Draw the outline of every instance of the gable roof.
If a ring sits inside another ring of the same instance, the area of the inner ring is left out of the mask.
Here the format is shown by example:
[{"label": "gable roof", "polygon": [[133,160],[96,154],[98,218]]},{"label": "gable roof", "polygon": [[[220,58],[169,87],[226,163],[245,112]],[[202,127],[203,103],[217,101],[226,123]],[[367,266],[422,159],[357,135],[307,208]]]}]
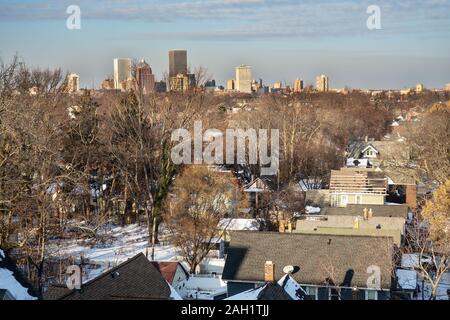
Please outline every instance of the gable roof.
[{"label": "gable roof", "polygon": [[380,266],[381,275],[381,288],[390,290],[392,271],[393,241],[392,237],[376,237],[285,233],[265,232],[251,232],[240,231],[232,233],[222,277],[225,280],[247,282],[264,282],[264,266],[266,261],[272,261],[275,265],[275,279],[280,279],[283,275],[282,269],[286,266],[291,265],[301,270],[291,276],[300,284],[326,285],[330,281],[341,286],[348,287],[357,286],[363,288],[367,287],[367,281],[368,277],[367,268],[372,265]]},{"label": "gable roof", "polygon": [[406,219],[408,218],[408,213],[409,209],[407,204],[391,205],[378,205],[356,204],[350,204],[345,207],[323,207],[320,214],[327,215],[341,215],[358,216],[362,216],[364,209],[372,209],[373,217],[398,217]]},{"label": "gable roof", "polygon": [[147,258],[141,253],[134,257],[111,269],[106,272],[82,285],[81,290],[64,290],[60,287],[56,289],[62,296],[56,295],[53,286],[44,296],[45,299],[72,300],[167,300],[171,300],[171,289],[161,274]]},{"label": "gable roof", "polygon": [[158,261],[152,261],[152,263],[155,267],[162,275],[166,281],[170,284],[172,284],[177,270],[179,265],[181,269],[186,275],[186,277],[189,277],[189,275],[182,265],[178,262],[170,261],[166,262]]}]

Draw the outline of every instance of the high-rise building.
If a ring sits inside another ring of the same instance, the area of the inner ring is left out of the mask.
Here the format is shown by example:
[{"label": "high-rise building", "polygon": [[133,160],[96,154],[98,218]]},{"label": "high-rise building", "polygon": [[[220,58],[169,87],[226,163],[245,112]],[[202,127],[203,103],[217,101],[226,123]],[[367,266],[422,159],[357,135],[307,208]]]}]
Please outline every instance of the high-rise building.
[{"label": "high-rise building", "polygon": [[424,91],[424,85],[422,84],[417,84],[416,87],[416,93],[420,93]]},{"label": "high-rise building", "polygon": [[235,89],[240,92],[247,93],[252,93],[252,71],[251,66],[245,65],[241,65],[237,67],[236,68],[236,76]]},{"label": "high-rise building", "polygon": [[132,73],[131,72],[132,66],[131,59],[127,58],[117,58],[115,59],[114,60],[114,88],[117,89],[122,89],[121,86],[122,82],[127,80],[131,78],[132,77]]},{"label": "high-rise building", "polygon": [[448,91],[450,91],[450,83],[446,84],[445,90]]},{"label": "high-rise building", "polygon": [[325,75],[321,75],[317,77],[316,78],[316,87],[317,91],[322,92],[327,92],[329,89],[329,78]]},{"label": "high-rise building", "polygon": [[68,76],[67,81],[67,91],[70,93],[75,93],[79,91],[79,77],[78,75],[74,73],[70,73]]},{"label": "high-rise building", "polygon": [[235,82],[232,78],[231,80],[228,80],[227,85],[227,90],[231,91],[234,90],[235,90]]},{"label": "high-rise building", "polygon": [[304,85],[303,80],[299,79],[296,79],[294,82],[294,87],[293,89],[294,93],[298,93],[302,91],[303,91],[304,87]]},{"label": "high-rise building", "polygon": [[187,74],[187,51],[185,50],[170,50],[169,53],[169,77],[175,77],[180,74],[185,75]]},{"label": "high-rise building", "polygon": [[140,93],[146,94],[153,93],[155,89],[155,77],[150,66],[144,61],[146,60],[141,60],[139,64],[138,64],[136,68],[136,72],[137,86]]}]

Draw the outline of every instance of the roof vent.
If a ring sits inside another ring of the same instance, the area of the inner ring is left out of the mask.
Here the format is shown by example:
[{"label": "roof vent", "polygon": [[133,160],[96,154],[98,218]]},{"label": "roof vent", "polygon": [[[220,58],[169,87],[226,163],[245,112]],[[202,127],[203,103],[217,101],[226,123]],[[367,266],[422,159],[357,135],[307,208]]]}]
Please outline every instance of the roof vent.
[{"label": "roof vent", "polygon": [[330,245],[332,240],[330,237],[328,240],[328,243],[326,244]]},{"label": "roof vent", "polygon": [[120,273],[117,271],[115,271],[111,273],[111,277],[114,278],[115,278],[119,277]]}]

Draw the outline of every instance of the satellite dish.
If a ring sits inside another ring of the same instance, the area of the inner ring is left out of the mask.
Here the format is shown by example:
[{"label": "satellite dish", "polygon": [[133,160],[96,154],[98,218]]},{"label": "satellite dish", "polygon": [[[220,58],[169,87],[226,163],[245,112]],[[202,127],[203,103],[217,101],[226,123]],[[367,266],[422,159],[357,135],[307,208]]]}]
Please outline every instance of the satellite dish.
[{"label": "satellite dish", "polygon": [[292,265],[288,265],[287,267],[286,265],[283,269],[283,272],[286,274],[292,274],[294,271],[294,267]]}]

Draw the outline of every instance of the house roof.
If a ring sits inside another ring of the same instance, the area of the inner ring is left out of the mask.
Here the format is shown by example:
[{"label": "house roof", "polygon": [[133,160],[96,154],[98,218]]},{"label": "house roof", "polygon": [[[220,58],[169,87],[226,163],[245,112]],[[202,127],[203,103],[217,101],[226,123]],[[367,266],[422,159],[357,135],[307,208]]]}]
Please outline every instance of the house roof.
[{"label": "house roof", "polygon": [[327,215],[341,215],[358,216],[362,216],[364,209],[372,209],[373,217],[400,217],[406,219],[408,218],[408,205],[404,204],[394,205],[374,205],[354,204],[350,204],[345,207],[323,207],[320,214]]},{"label": "house roof", "polygon": [[[56,287],[57,293],[52,286],[44,296],[45,299],[70,300],[171,300],[171,289],[161,274],[147,258],[141,253],[82,285],[81,290],[64,290],[60,287]],[[63,295],[58,297],[58,293]]]},{"label": "house roof", "polygon": [[368,267],[375,265],[380,268],[381,276],[381,288],[390,290],[392,271],[393,241],[392,237],[378,237],[306,234],[263,232],[254,232],[238,231],[232,233],[222,278],[229,281],[256,282],[264,282],[264,268],[266,261],[272,261],[275,265],[275,279],[281,279],[284,275],[282,269],[288,265],[297,267],[301,270],[291,276],[300,284],[325,285],[330,282],[347,287],[357,286],[362,288],[367,287]]},{"label": "house roof", "polygon": [[248,290],[228,298],[225,300],[302,300],[305,298],[306,294],[299,284],[289,275],[286,275],[277,282],[269,282],[262,286],[257,288]]},{"label": "house roof", "polygon": [[247,230],[259,231],[261,227],[261,221],[258,219],[253,219],[233,218],[222,218],[218,224],[218,228],[222,230],[224,229],[232,231]]},{"label": "house roof", "polygon": [[4,290],[1,295],[0,300],[9,293],[14,299],[19,300],[32,300],[36,299],[36,292],[32,286],[23,275],[8,255],[4,251],[0,249],[0,290]]},{"label": "house roof", "polygon": [[178,262],[168,261],[169,262],[156,261],[151,262],[162,275],[166,281],[170,284],[172,284],[178,267],[179,266],[186,275],[188,277],[190,276],[189,275],[182,265]]},{"label": "house roof", "polygon": [[387,184],[387,180],[383,172],[369,170],[348,168],[343,168],[339,170],[331,170],[330,185],[330,193],[351,193],[374,194],[386,194]]}]

